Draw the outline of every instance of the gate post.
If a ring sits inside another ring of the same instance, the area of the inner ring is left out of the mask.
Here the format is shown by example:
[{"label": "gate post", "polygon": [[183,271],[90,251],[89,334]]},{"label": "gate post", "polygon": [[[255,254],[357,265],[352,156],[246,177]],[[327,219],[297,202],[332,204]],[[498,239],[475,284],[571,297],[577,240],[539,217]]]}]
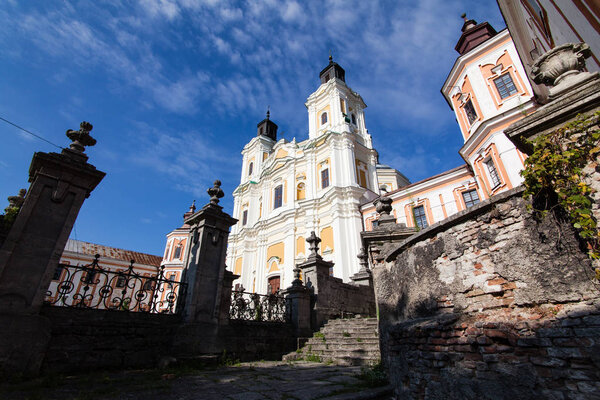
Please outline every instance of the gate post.
[{"label": "gate post", "polygon": [[295,278],[291,286],[284,290],[282,293],[285,297],[286,301],[286,310],[289,319],[294,329],[295,336],[299,338],[302,337],[308,337],[312,335],[311,324],[310,292],[306,286],[305,287],[299,277],[301,269],[297,267],[294,270]]},{"label": "gate post", "polygon": [[39,371],[50,336],[50,322],[39,315],[49,285],[82,204],[106,174],[88,163],[84,148],[95,144],[96,140],[89,135],[93,125],[82,121],[79,131],[67,130],[67,136],[73,141],[68,149],[63,149],[61,153],[34,153],[29,172],[30,186],[22,206],[0,250],[0,325],[4,327],[0,340],[0,369],[12,374],[34,374]]},{"label": "gate post", "polygon": [[[211,197],[210,202],[197,212],[185,219],[185,223],[191,226],[189,236],[190,247],[186,255],[186,261],[184,267],[184,280],[189,285],[183,315],[186,323],[203,322],[217,324],[223,319],[224,313],[230,311],[223,308],[230,302],[231,290],[231,283],[235,278],[227,274],[225,262],[229,228],[238,221],[222,211],[222,207],[218,205],[219,199],[225,195],[220,187],[221,181],[215,180],[214,187],[206,190]],[[225,284],[229,284],[229,291],[224,288]]]}]

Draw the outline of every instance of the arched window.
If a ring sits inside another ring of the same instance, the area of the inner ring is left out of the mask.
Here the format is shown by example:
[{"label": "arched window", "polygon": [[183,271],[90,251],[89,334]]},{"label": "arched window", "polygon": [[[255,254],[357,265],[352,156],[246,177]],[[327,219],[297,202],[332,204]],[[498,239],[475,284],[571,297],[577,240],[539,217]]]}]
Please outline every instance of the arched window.
[{"label": "arched window", "polygon": [[321,115],[321,124],[323,125],[327,123],[328,119],[327,112],[323,112]]},{"label": "arched window", "polygon": [[305,184],[302,182],[298,184],[297,189],[297,200],[301,200],[305,199]]},{"label": "arched window", "polygon": [[351,113],[351,118],[352,124],[356,125],[357,123],[356,117],[354,113],[352,115]]},{"label": "arched window", "polygon": [[253,172],[253,162],[250,162],[248,170],[248,175],[251,176]]}]

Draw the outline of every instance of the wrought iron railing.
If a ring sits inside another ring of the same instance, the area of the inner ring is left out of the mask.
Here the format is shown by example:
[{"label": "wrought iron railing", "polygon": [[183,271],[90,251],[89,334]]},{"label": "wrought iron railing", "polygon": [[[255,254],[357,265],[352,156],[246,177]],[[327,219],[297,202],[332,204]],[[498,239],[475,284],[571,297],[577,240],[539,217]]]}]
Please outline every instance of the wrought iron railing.
[{"label": "wrought iron railing", "polygon": [[263,295],[253,293],[243,292],[243,290],[234,290],[232,293],[232,298],[230,310],[230,319],[235,320],[263,321],[278,322],[289,322],[288,309],[285,298],[277,292],[273,294]]},{"label": "wrought iron railing", "polygon": [[50,305],[57,306],[93,309],[102,309],[119,311],[174,314],[182,311],[186,288],[184,283],[165,278],[164,266],[160,267],[157,275],[145,276],[135,270],[133,259],[127,269],[113,270],[99,266],[99,254],[91,264],[79,266],[60,264],[55,274],[56,282],[52,282],[46,293],[45,302]]}]

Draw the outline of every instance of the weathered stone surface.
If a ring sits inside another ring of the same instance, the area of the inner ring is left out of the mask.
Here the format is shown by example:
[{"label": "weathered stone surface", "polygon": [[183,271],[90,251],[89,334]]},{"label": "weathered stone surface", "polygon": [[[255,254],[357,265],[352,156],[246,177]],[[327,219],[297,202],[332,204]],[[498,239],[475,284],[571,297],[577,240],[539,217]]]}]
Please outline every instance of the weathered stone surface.
[{"label": "weathered stone surface", "polygon": [[591,279],[591,262],[581,249],[574,231],[568,223],[557,222],[551,215],[540,221],[534,219],[521,196],[522,189],[518,188],[471,208],[427,229],[385,248],[376,242],[369,242],[380,321],[382,358],[388,367],[398,398],[455,399],[473,398],[538,399],[542,391],[552,398],[592,398],[586,383],[600,380],[598,368],[584,369],[598,363],[599,307],[595,301],[600,296]]}]

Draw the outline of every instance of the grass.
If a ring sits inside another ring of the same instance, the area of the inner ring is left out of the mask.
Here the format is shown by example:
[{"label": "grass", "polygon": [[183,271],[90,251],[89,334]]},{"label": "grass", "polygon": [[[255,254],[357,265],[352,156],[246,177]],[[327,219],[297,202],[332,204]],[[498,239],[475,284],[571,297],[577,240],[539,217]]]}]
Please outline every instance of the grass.
[{"label": "grass", "polygon": [[356,375],[360,380],[364,382],[364,387],[369,388],[373,388],[383,386],[388,384],[388,380],[387,375],[380,360],[379,362],[370,367],[362,368],[361,373]]},{"label": "grass", "polygon": [[305,361],[314,362],[322,362],[322,360],[320,356],[313,354],[307,354],[304,358]]},{"label": "grass", "polygon": [[351,335],[349,332],[345,331],[342,333],[343,337],[350,337]]},{"label": "grass", "polygon": [[316,332],[313,336],[316,338],[321,338],[323,342],[326,342],[326,339],[324,333],[323,333],[319,331],[320,332]]},{"label": "grass", "polygon": [[363,339],[359,337],[360,338],[356,338],[356,341],[360,343],[364,340]]}]

